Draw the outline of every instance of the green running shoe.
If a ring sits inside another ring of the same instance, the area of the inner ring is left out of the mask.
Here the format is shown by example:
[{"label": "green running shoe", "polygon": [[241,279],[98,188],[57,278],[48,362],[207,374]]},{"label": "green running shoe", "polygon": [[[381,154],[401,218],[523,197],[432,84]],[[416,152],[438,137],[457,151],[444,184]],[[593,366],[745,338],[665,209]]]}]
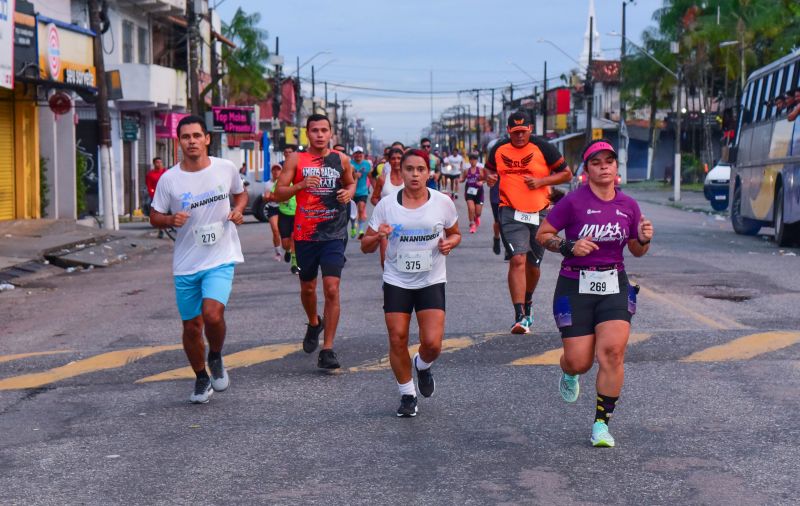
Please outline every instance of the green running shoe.
[{"label": "green running shoe", "polygon": [[594,447],[615,447],[615,441],[608,429],[607,424],[599,421],[597,421],[593,424],[592,431],[591,442]]},{"label": "green running shoe", "polygon": [[579,379],[579,375],[575,375],[573,376],[563,372],[559,382],[559,390],[562,397],[565,402],[574,403],[578,398],[580,390]]}]

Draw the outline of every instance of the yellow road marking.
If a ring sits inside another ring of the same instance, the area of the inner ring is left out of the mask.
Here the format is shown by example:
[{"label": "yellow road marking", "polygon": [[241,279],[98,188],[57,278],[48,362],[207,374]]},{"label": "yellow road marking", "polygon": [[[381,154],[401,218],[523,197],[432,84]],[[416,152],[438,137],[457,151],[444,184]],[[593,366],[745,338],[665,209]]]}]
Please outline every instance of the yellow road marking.
[{"label": "yellow road marking", "polygon": [[744,360],[752,358],[762,354],[778,350],[800,342],[800,332],[775,331],[748,335],[721,345],[715,346],[701,350],[681,359],[682,362],[708,362],[723,361]]},{"label": "yellow road marking", "polygon": [[679,310],[685,313],[696,321],[712,328],[723,330],[738,329],[747,329],[748,327],[732,319],[717,314],[713,319],[697,312],[688,307],[682,303],[675,300],[667,295],[658,293],[643,286],[639,289],[642,296],[655,299],[663,303],[670,305]]},{"label": "yellow road marking", "polygon": [[[542,365],[559,365],[560,357],[562,353],[562,348],[558,347],[547,351],[541,354],[529,356],[514,360],[510,365],[519,366]],[[652,334],[642,333],[630,334],[628,345],[644,341],[650,338]]]},{"label": "yellow road marking", "polygon": [[[248,349],[225,356],[224,361],[225,368],[229,370],[237,368],[246,367],[269,361],[280,359],[301,349],[303,344],[272,344]],[[135,383],[141,383],[182,379],[191,379],[196,377],[191,367],[184,367],[167,371],[137,380]]]},{"label": "yellow road marking", "polygon": [[21,359],[33,357],[44,356],[57,354],[70,353],[74,350],[58,350],[56,351],[51,351],[37,352],[25,353],[6,355],[0,356],[0,363],[8,362]]},{"label": "yellow road marking", "polygon": [[[448,338],[442,340],[442,353],[450,353],[481,343],[486,341],[498,335],[507,335],[504,333],[487,333],[475,338],[468,337]],[[390,368],[389,357],[387,355],[377,360],[368,362],[361,365],[349,368],[348,372],[355,372],[376,371],[385,370]],[[419,350],[419,343],[408,347],[409,353],[412,357]]]},{"label": "yellow road marking", "polygon": [[85,359],[72,362],[63,366],[51,369],[43,372],[21,375],[0,380],[0,390],[14,390],[40,387],[58,381],[98,371],[118,368],[151,355],[166,351],[181,349],[182,345],[169,345],[167,346],[155,346],[126,349],[101,354]]}]

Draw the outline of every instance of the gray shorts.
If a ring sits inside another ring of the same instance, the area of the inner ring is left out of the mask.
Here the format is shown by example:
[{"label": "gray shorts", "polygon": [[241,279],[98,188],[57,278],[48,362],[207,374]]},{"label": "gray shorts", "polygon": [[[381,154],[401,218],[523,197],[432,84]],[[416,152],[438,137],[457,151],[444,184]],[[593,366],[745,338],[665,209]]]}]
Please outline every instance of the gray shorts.
[{"label": "gray shorts", "polygon": [[[514,219],[515,209],[505,206],[501,206],[499,211],[500,217],[500,225],[505,241],[509,244],[509,249],[512,255],[526,254],[527,260],[532,266],[538,267],[543,259],[544,249],[541,245],[536,242],[535,237],[539,225],[535,225],[519,222]],[[544,219],[546,211],[540,211],[540,220]]]}]

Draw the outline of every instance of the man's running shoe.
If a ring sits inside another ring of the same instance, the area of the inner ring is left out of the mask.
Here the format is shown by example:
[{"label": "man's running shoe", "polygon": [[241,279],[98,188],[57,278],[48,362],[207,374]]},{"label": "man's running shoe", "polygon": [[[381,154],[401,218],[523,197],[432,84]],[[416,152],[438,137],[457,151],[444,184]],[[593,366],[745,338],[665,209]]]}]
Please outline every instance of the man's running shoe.
[{"label": "man's running shoe", "polygon": [[307,323],[307,330],[303,342],[303,350],[307,353],[312,353],[317,348],[319,341],[319,336],[324,328],[324,321],[322,317],[318,315],[318,323],[315,327]]},{"label": "man's running shoe", "polygon": [[615,441],[608,429],[607,424],[599,421],[597,421],[593,424],[592,431],[591,442],[594,447],[615,447]]},{"label": "man's running shoe", "polygon": [[350,231],[350,236],[351,238],[355,238],[357,233],[357,231],[355,227],[352,227]]},{"label": "man's running shoe", "polygon": [[492,250],[495,255],[499,255],[501,253],[500,244],[500,238],[493,238],[493,245]]},{"label": "man's running shoe", "polygon": [[480,227],[481,219],[480,221],[480,216],[476,216],[475,221],[475,223],[476,227]]},{"label": "man's running shoe", "polygon": [[397,411],[397,417],[415,417],[417,413],[417,400],[416,396],[412,395],[401,395],[401,402],[400,406]]},{"label": "man's running shoe", "polygon": [[365,232],[361,231],[358,235],[358,240],[362,240],[364,237],[365,236]]},{"label": "man's running shoe", "polygon": [[528,317],[525,315],[520,315],[511,330],[511,334],[530,334],[530,327],[528,321]]},{"label": "man's running shoe", "polygon": [[298,266],[296,265],[292,265],[290,268],[290,272],[295,275],[299,274],[300,270]]},{"label": "man's running shoe", "polygon": [[276,261],[280,262],[281,258],[281,254],[279,252],[275,252],[274,259]]},{"label": "man's running shoe", "polygon": [[284,262],[288,263],[291,261],[292,257],[291,252],[289,251],[285,251],[283,256]]},{"label": "man's running shoe", "polygon": [[579,379],[579,375],[571,375],[562,372],[562,375],[559,382],[559,390],[563,400],[566,402],[573,403],[578,399],[580,390]]},{"label": "man's running shoe", "polygon": [[211,381],[211,385],[215,391],[220,392],[225,391],[229,386],[229,377],[224,365],[221,356],[219,359],[209,360],[209,365]]},{"label": "man's running shoe", "polygon": [[476,226],[473,222],[473,224],[470,224],[469,229],[469,233],[474,234],[476,231]]},{"label": "man's running shoe", "polygon": [[325,369],[339,369],[340,365],[337,359],[335,352],[331,349],[321,349],[318,358],[318,368]]},{"label": "man's running shoe", "polygon": [[430,369],[420,370],[417,367],[417,359],[420,355],[417,353],[413,359],[414,367],[417,373],[418,385],[419,390],[422,395],[427,398],[433,395],[435,388],[435,382]]},{"label": "man's running shoe", "polygon": [[196,379],[194,390],[189,399],[190,403],[197,404],[203,404],[207,403],[214,390],[210,378],[206,376],[207,377],[200,377]]}]

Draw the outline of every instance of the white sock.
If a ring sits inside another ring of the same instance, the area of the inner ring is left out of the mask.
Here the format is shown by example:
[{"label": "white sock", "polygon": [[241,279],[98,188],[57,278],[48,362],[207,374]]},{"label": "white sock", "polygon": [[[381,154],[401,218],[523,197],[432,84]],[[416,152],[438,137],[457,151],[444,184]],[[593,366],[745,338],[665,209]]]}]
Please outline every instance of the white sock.
[{"label": "white sock", "polygon": [[404,384],[397,383],[399,389],[400,395],[412,395],[416,397],[416,391],[414,381],[413,379],[408,382]]},{"label": "white sock", "polygon": [[274,249],[276,254],[282,254],[280,246],[275,246]]},{"label": "white sock", "polygon": [[430,368],[433,362],[429,363],[425,362],[420,356],[418,352],[414,357],[414,365],[415,363],[417,369],[420,370],[426,370]]}]

